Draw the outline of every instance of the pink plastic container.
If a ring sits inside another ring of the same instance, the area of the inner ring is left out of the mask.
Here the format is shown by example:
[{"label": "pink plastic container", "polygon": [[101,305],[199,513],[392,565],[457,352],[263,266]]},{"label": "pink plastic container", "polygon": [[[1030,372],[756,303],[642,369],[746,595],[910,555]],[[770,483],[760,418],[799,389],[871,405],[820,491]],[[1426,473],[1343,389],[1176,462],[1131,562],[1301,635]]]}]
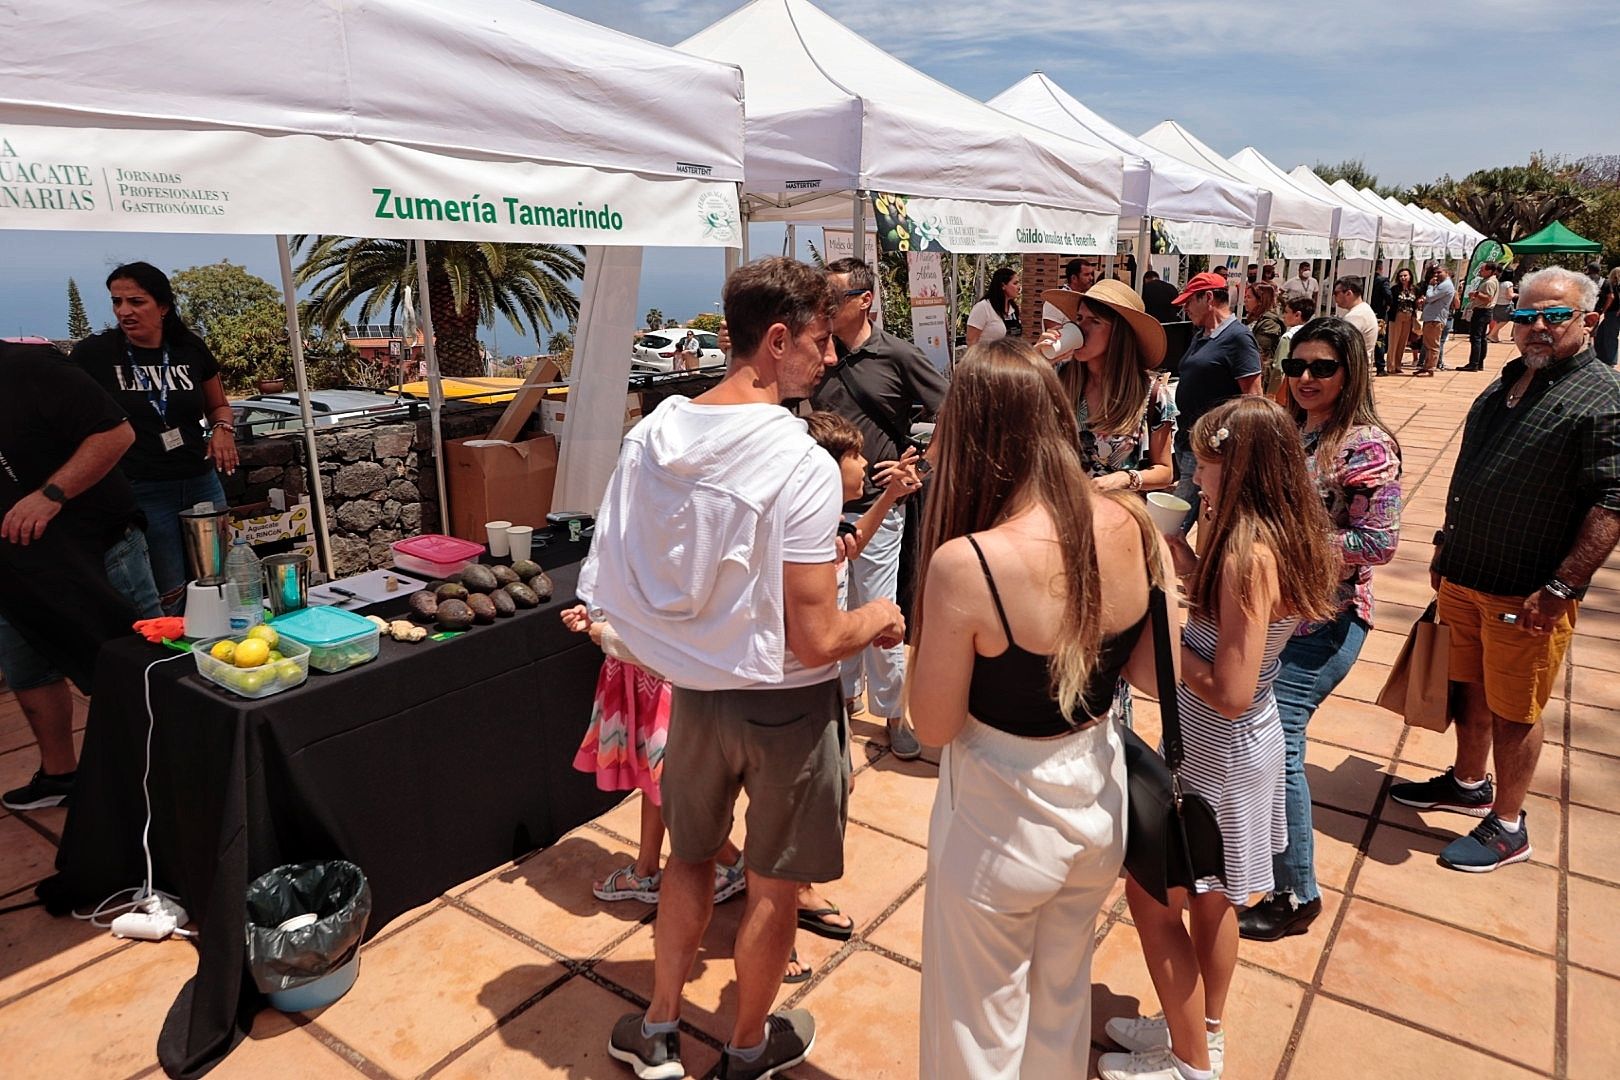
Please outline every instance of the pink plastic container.
[{"label": "pink plastic container", "polygon": [[403,570],[426,574],[434,578],[447,578],[466,566],[478,560],[487,550],[483,545],[441,534],[425,534],[392,543],[395,566]]}]

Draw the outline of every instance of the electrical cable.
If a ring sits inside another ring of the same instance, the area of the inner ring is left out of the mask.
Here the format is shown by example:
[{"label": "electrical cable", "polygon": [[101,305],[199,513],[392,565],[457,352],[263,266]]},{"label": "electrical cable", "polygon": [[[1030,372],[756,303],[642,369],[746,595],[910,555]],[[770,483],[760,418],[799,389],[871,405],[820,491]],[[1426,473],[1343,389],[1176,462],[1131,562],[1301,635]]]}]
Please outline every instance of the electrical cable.
[{"label": "electrical cable", "polygon": [[[154,872],[150,843],[150,831],[153,817],[149,783],[152,756],[151,749],[155,723],[151,694],[151,672],[162,663],[191,658],[188,652],[159,659],[147,665],[143,673],[144,699],[148,724],[145,741],[145,758],[142,781],[145,810],[142,838],[146,877],[140,886],[121,889],[107,897],[88,913],[72,912],[73,917],[105,930],[111,927],[111,921],[103,922],[101,918],[138,910],[154,910],[158,905],[153,901],[158,897],[184,912],[177,897],[153,888]],[[191,932],[175,929],[175,935],[185,937],[193,936]],[[128,902],[116,902],[126,894],[132,894]]]}]

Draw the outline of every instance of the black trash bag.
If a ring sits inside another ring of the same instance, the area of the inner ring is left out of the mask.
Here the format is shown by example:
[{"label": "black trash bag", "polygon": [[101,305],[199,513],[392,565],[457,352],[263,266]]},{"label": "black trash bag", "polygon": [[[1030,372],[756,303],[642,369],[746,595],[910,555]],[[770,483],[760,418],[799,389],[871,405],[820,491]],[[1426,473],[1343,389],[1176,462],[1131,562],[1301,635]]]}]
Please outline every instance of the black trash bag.
[{"label": "black trash bag", "polygon": [[[247,915],[246,943],[250,972],[259,991],[267,994],[301,987],[348,963],[359,947],[373,907],[370,886],[359,867],[342,859],[285,865],[261,875],[249,885],[246,896]],[[290,919],[312,913],[319,917],[313,924],[289,930],[277,929]]]}]

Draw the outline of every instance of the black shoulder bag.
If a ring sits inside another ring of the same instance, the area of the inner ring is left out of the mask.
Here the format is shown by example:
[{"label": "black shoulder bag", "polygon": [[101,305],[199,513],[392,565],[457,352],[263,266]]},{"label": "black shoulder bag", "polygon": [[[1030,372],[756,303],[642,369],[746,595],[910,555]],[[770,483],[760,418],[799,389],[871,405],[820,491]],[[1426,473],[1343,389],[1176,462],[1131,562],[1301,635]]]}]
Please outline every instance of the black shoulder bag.
[{"label": "black shoulder bag", "polygon": [[1173,888],[1191,889],[1195,881],[1212,876],[1224,880],[1224,847],[1217,816],[1207,801],[1195,792],[1184,791],[1177,775],[1185,754],[1180,722],[1177,691],[1167,599],[1164,589],[1155,585],[1150,596],[1164,752],[1162,757],[1130,729],[1121,730],[1127,766],[1128,825],[1125,867],[1136,883],[1161,904],[1168,904],[1168,891]]}]

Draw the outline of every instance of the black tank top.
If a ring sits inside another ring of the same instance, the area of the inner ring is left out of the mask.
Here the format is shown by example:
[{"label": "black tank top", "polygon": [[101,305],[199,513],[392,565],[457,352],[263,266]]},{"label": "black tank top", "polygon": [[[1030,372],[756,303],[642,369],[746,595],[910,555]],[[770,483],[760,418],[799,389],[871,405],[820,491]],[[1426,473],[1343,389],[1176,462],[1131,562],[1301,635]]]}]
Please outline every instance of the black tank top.
[{"label": "black tank top", "polygon": [[1147,611],[1129,628],[1104,638],[1081,701],[1088,719],[1071,725],[1051,696],[1050,656],[1029,652],[1016,645],[991,570],[976,540],[970,535],[966,538],[977,554],[1009,647],[996,657],[975,656],[970,683],[968,709],[972,716],[986,725],[1019,737],[1042,738],[1063,735],[1090,726],[1106,716],[1116,693],[1119,677],[1136,645],[1152,609],[1151,596]]}]

